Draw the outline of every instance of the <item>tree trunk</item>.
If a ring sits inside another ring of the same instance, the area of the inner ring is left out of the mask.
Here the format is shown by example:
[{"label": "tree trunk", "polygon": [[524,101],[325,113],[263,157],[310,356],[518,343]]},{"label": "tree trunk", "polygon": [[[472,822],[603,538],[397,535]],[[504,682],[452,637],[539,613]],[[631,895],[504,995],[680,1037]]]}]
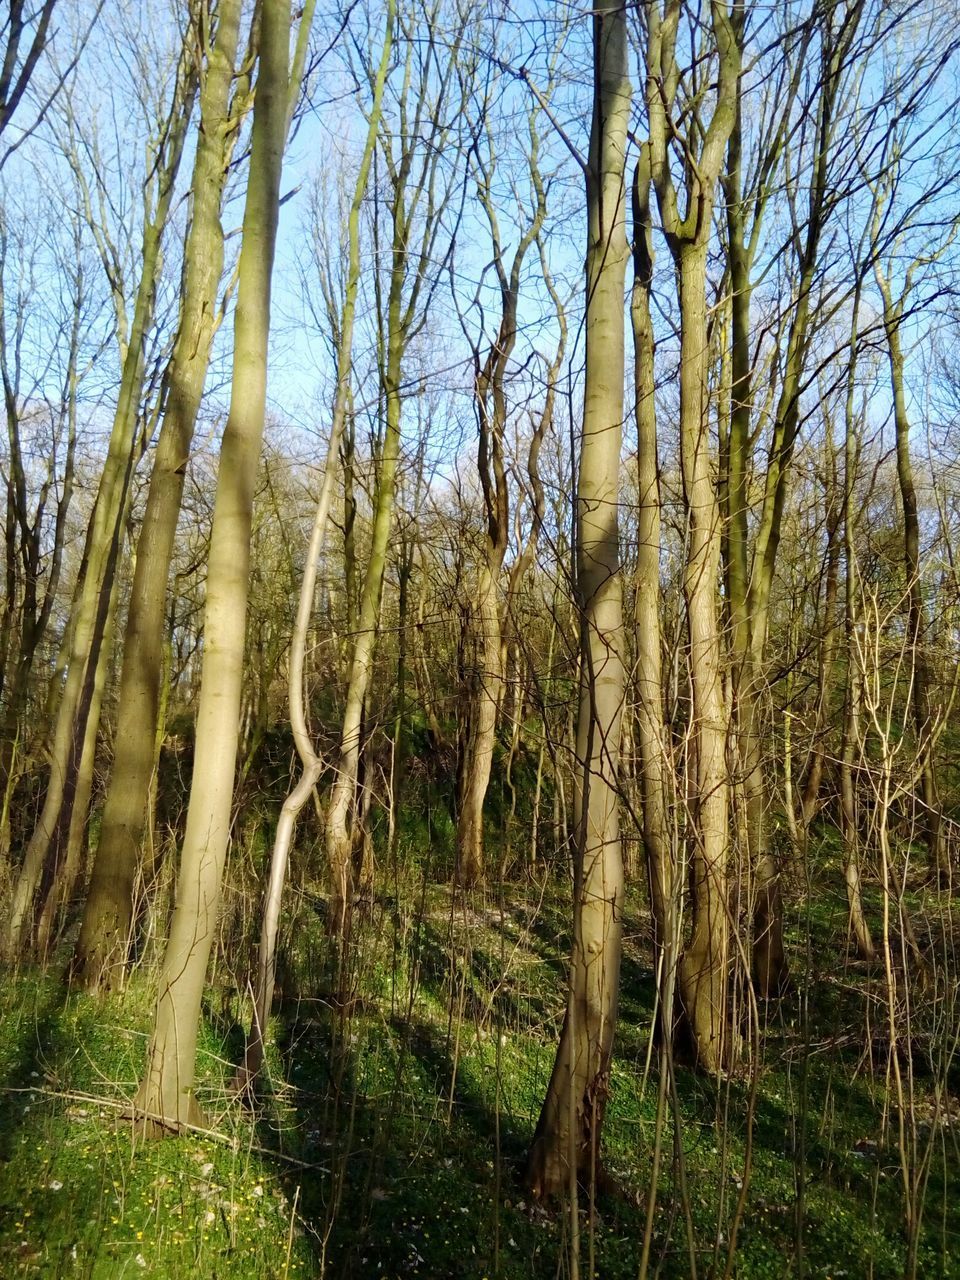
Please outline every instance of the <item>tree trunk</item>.
[{"label": "tree trunk", "polygon": [[46,860],[61,857],[53,842],[67,837],[90,710],[95,672],[108,621],[119,547],[131,499],[131,481],[137,458],[140,407],[145,375],[145,349],[154,314],[157,286],[162,258],[162,239],[170,208],[196,86],[192,55],[184,50],[178,83],[181,87],[171,112],[163,155],[158,159],[156,205],[143,227],[141,269],[133,316],[123,353],[121,384],[108,449],[87,536],[82,584],[77,594],[66,673],[51,751],[49,778],[41,816],[29,841],[14,896],[2,946],[8,959],[20,954],[33,902]]},{"label": "tree trunk", "polygon": [[567,1008],[554,1067],[528,1158],[526,1181],[537,1198],[556,1197],[574,1188],[579,1176],[595,1182],[616,1020],[622,937],[623,874],[619,825],[618,771],[624,680],[622,653],[622,593],[618,515],[618,489],[624,394],[624,286],[628,251],[625,232],[625,151],[631,104],[625,9],[611,0],[601,0],[594,12],[594,90],[590,153],[586,174],[588,225],[586,264],[586,362],[583,428],[577,486],[577,596],[581,614],[581,671],[576,746],[578,776],[575,799],[574,928]]},{"label": "tree trunk", "polygon": [[661,1014],[668,1026],[672,1020],[672,997],[664,998],[673,986],[675,915],[674,909],[675,871],[668,833],[664,771],[666,740],[663,712],[662,655],[660,620],[660,502],[654,367],[654,335],[650,305],[653,265],[649,147],[644,147],[635,175],[633,195],[634,244],[633,249],[635,271],[631,307],[634,347],[636,414],[638,441],[638,544],[635,591],[636,679],[638,702],[636,734],[640,758],[643,836],[654,928],[654,961],[661,993]]},{"label": "tree trunk", "polygon": [[201,93],[201,119],[192,186],[192,218],[184,252],[182,314],[168,372],[168,399],[150,483],[140,536],[126,629],[119,694],[114,766],[104,808],[100,839],[74,959],[74,970],[82,985],[91,990],[122,985],[154,754],[163,660],[164,614],[167,584],[189,456],[216,328],[217,295],[224,258],[221,204],[235,132],[229,119],[229,101],[239,38],[240,0],[224,0],[219,9],[215,40]]},{"label": "tree trunk", "polygon": [[827,444],[827,484],[825,525],[827,540],[825,583],[821,625],[822,629],[818,645],[818,681],[810,756],[802,789],[800,811],[804,848],[808,845],[810,830],[819,810],[821,782],[826,755],[825,737],[828,729],[830,707],[829,702],[837,643],[837,603],[839,587],[839,566],[842,536],[841,522],[844,505],[843,498],[839,495],[832,421],[826,421]]},{"label": "tree trunk", "polygon": [[468,624],[474,632],[474,671],[467,673],[470,684],[468,713],[465,728],[464,758],[461,769],[461,791],[458,809],[457,840],[457,880],[464,886],[476,885],[483,877],[484,866],[483,810],[490,777],[496,738],[497,714],[503,681],[500,614],[496,577],[489,563],[482,563],[478,571],[475,600],[468,614]]},{"label": "tree trunk", "polygon": [[264,426],[272,270],[279,208],[279,188],[287,118],[290,0],[263,0],[251,154],[239,267],[231,404],[222,444],[207,575],[203,667],[191,793],[171,929],[161,971],[156,1015],[144,1076],[133,1107],[147,1124],[174,1131],[201,1118],[194,1094],[196,1046],[203,986],[215,928],[229,829],[238,740],[254,488]]},{"label": "tree trunk", "polygon": [[[680,316],[680,447],[684,502],[687,519],[687,545],[683,576],[690,653],[692,794],[690,798],[691,832],[692,937],[678,965],[679,993],[700,1064],[713,1073],[723,1067],[732,1040],[726,1027],[728,944],[727,866],[728,846],[728,781],[726,761],[727,716],[722,682],[718,599],[721,528],[717,488],[712,471],[708,401],[708,339],[706,313],[706,268],[716,187],[735,120],[740,57],[737,33],[724,4],[711,4],[711,22],[717,62],[717,86],[712,118],[688,123],[688,143],[698,150],[697,161],[684,170],[686,206],[682,212],[672,172],[671,151],[677,125],[671,117],[679,74],[676,63],[677,9],[647,0],[646,106],[650,132],[651,174],[666,238],[675,262],[679,286]],[[672,92],[664,94],[665,75]]]},{"label": "tree trunk", "polygon": [[337,382],[325,468],[303,574],[291,644],[288,697],[292,734],[303,771],[284,801],[275,836],[262,917],[252,1020],[243,1063],[236,1075],[233,1087],[238,1091],[252,1091],[263,1064],[266,1029],[272,1006],[276,973],[280,910],[290,851],[300,811],[312,795],[322,772],[322,761],[314,747],[308,727],[303,682],[308,635],[314,607],[317,574],[325,542],[333,489],[350,403],[353,337],[360,273],[359,243],[360,215],[379,127],[384,89],[390,62],[395,12],[395,0],[388,0],[385,35],[366,140],[348,219],[348,270],[339,333],[337,360]]},{"label": "tree trunk", "polygon": [[892,387],[896,441],[897,469],[904,523],[904,561],[908,606],[908,640],[912,680],[911,701],[921,786],[922,812],[920,825],[925,837],[931,869],[943,885],[949,884],[951,876],[950,861],[942,835],[941,807],[933,742],[936,726],[930,694],[931,681],[926,652],[926,616],[921,578],[919,516],[910,449],[910,425],[904,382],[904,363],[900,338],[902,302],[899,307],[893,301],[890,286],[877,262],[875,272],[883,297],[883,315]]},{"label": "tree trunk", "polygon": [[367,701],[377,644],[379,618],[400,453],[403,361],[413,334],[421,328],[431,289],[425,282],[434,257],[451,186],[439,187],[438,161],[447,146],[448,117],[457,118],[447,99],[452,69],[456,64],[462,28],[448,47],[448,56],[435,87],[414,78],[427,72],[415,69],[410,43],[407,47],[402,96],[398,107],[401,123],[407,120],[408,107],[415,102],[416,126],[402,127],[398,134],[383,135],[384,164],[388,172],[390,223],[390,265],[385,317],[381,316],[378,351],[385,422],[376,475],[372,534],[351,656],[336,771],[327,814],[325,840],[331,889],[328,923],[331,933],[343,943],[348,935],[353,876],[352,853],[364,705]]},{"label": "tree trunk", "polygon": [[110,673],[117,603],[118,584],[115,580],[104,640],[96,667],[89,713],[76,776],[73,800],[69,807],[69,825],[65,841],[54,841],[54,854],[44,865],[39,896],[41,907],[37,919],[37,952],[42,957],[46,957],[59,920],[69,905],[78,883],[84,875],[90,802],[95,778],[96,755],[102,702]]},{"label": "tree trunk", "polygon": [[845,408],[845,450],[843,523],[846,576],[845,589],[845,630],[847,673],[847,687],[841,762],[841,824],[844,852],[844,875],[848,904],[850,927],[861,959],[871,959],[876,952],[864,913],[861,894],[859,837],[854,763],[861,748],[860,715],[862,685],[857,640],[859,621],[858,579],[855,541],[856,513],[854,507],[859,454],[855,428],[854,411],[858,293],[855,299],[852,324],[850,363]]},{"label": "tree trunk", "polygon": [[687,560],[684,567],[684,591],[689,628],[695,768],[694,829],[692,856],[692,936],[679,964],[679,990],[701,1065],[710,1072],[719,1072],[727,1057],[726,998],[729,940],[727,892],[728,826],[728,783],[726,757],[726,711],[721,678],[721,653],[717,599],[720,541],[719,507],[711,470],[707,407],[706,244],[684,245],[679,253],[681,316],[681,456],[685,502],[689,521]]},{"label": "tree trunk", "polygon": [[347,933],[352,895],[352,831],[361,744],[363,710],[370,684],[376,648],[378,620],[393,512],[396,474],[399,460],[401,403],[400,388],[403,339],[399,326],[401,277],[395,277],[391,286],[386,381],[386,427],[380,464],[370,554],[365,572],[345,705],[336,776],[330,798],[325,835],[328,863],[331,879],[331,896],[328,923],[333,936],[343,939]]}]

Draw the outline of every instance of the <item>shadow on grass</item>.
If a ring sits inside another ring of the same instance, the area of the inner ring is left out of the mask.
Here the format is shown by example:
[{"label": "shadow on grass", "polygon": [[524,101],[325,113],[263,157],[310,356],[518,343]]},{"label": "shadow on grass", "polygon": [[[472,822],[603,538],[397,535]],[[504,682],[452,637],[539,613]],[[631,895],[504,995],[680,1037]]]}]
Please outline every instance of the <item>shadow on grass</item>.
[{"label": "shadow on grass", "polygon": [[[4,1053],[0,1089],[0,1162],[11,1159],[21,1127],[28,1113],[30,1090],[43,1086],[51,1071],[55,1072],[58,1061],[67,1046],[62,1023],[62,1017],[68,994],[65,986],[51,979],[41,977],[38,981],[34,1006],[3,1010],[4,1031],[2,1037]],[[26,1020],[32,1024],[28,1031],[22,1026]]]}]

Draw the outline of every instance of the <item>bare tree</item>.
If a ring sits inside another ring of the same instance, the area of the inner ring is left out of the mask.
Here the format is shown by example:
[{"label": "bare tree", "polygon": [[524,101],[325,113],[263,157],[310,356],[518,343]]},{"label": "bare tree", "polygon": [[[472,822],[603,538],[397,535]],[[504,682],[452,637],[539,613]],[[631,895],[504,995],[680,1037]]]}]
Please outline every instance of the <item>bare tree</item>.
[{"label": "bare tree", "polygon": [[[618,522],[619,476],[624,400],[624,288],[627,262],[625,156],[632,92],[628,75],[626,14],[621,4],[602,0],[593,15],[594,83],[590,149],[585,171],[588,221],[586,263],[586,375],[576,501],[577,540],[576,587],[580,618],[581,667],[576,742],[577,779],[574,800],[574,928],[566,1011],[555,1062],[528,1158],[526,1179],[534,1194],[542,1198],[571,1194],[571,1220],[577,1222],[577,1182],[582,1177],[595,1186],[616,1021],[622,940],[623,872],[620,837],[618,776],[624,680],[622,648],[622,580]],[[579,1253],[575,1234],[573,1256]]]},{"label": "bare tree", "polygon": [[[677,102],[683,76],[677,59],[677,29],[682,6],[651,1],[644,6],[646,46],[646,108],[650,140],[650,173],[657,195],[661,223],[676,267],[680,305],[680,448],[684,499],[688,524],[684,587],[689,635],[692,706],[693,794],[690,798],[693,913],[692,935],[679,964],[679,990],[701,1063],[709,1072],[721,1070],[730,1048],[726,994],[729,948],[729,932],[726,879],[729,842],[726,749],[726,711],[721,680],[721,649],[717,592],[721,532],[718,497],[710,456],[710,417],[708,409],[707,258],[717,184],[736,117],[736,88],[741,66],[737,32],[725,2],[711,0],[708,48],[698,53],[693,82],[686,85],[687,99]],[[703,119],[705,66],[716,68],[712,116]],[[682,209],[673,174],[673,148],[681,149],[685,201]],[[689,120],[685,131],[677,118],[680,109]]]},{"label": "bare tree", "polygon": [[326,460],[303,572],[289,658],[288,704],[292,734],[301,766],[300,776],[288,793],[281,810],[274,841],[262,917],[252,1018],[242,1068],[238,1071],[234,1086],[239,1090],[253,1090],[262,1065],[266,1030],[273,999],[282,894],[297,818],[315,789],[324,765],[308,725],[304,681],[305,656],[315,601],[318,569],[323,552],[344,429],[350,407],[354,331],[361,270],[360,250],[361,212],[379,132],[384,93],[392,56],[395,16],[395,0],[388,0],[381,55],[374,82],[366,137],[347,218],[347,264],[342,305],[335,320],[336,382]]},{"label": "bare tree", "polygon": [[173,1132],[198,1121],[200,1114],[193,1088],[201,999],[216,919],[228,839],[238,739],[248,583],[253,490],[264,429],[272,272],[279,211],[279,189],[288,116],[290,0],[263,0],[252,143],[239,266],[231,408],[222,443],[206,587],[203,670],[189,810],[179,869],[177,898],[161,972],[156,1016],[144,1075],[134,1106],[146,1125]]},{"label": "bare tree", "polygon": [[118,698],[119,715],[115,738],[115,767],[107,794],[100,837],[75,957],[76,972],[89,989],[122,983],[149,787],[154,762],[163,655],[163,622],[167,583],[189,455],[215,334],[220,320],[217,297],[223,269],[224,247],[221,210],[232,152],[249,103],[249,64],[254,52],[249,50],[238,74],[236,66],[240,29],[239,0],[222,0],[213,29],[201,22],[188,36],[196,41],[201,72],[199,97],[200,123],[192,184],[191,222],[184,247],[181,316],[166,377],[166,403],[141,527],[127,621]]},{"label": "bare tree", "polygon": [[92,191],[80,155],[82,143],[69,138],[68,158],[82,190],[85,218],[92,231],[113,296],[122,366],[121,382],[107,454],[88,531],[82,576],[78,583],[66,673],[50,755],[50,772],[42,813],[27,848],[15,890],[3,941],[4,954],[17,956],[28,928],[29,912],[42,875],[51,885],[70,840],[77,841],[86,821],[85,803],[76,800],[89,792],[99,699],[105,677],[103,641],[115,608],[116,569],[130,501],[132,474],[145,446],[140,410],[147,378],[148,337],[153,324],[164,237],[196,93],[198,72],[193,41],[185,40],[182,46],[167,115],[156,121],[156,132],[148,147],[146,180],[143,190],[143,216],[140,270],[132,315],[128,321],[121,260],[105,219],[99,216],[109,203],[105,174],[94,161],[96,187]]}]

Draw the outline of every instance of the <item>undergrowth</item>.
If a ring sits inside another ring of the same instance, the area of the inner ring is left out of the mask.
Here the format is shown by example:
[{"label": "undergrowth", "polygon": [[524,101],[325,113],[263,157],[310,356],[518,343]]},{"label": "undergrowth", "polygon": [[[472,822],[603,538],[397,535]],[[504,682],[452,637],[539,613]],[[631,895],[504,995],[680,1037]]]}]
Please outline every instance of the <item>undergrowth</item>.
[{"label": "undergrowth", "polygon": [[[264,1087],[256,1113],[230,1100],[225,1086],[241,1048],[245,1009],[227,980],[207,997],[201,1039],[198,1095],[212,1132],[174,1140],[138,1141],[127,1112],[142,1065],[151,1012],[151,973],[136,972],[125,994],[102,1001],[64,991],[54,974],[24,973],[4,985],[0,1006],[0,1275],[49,1276],[387,1276],[544,1278],[567,1274],[572,1216],[530,1203],[522,1188],[522,1163],[550,1071],[562,1014],[569,906],[563,887],[525,888],[464,900],[431,883],[394,891],[358,927],[350,990],[333,995],[319,900],[303,895],[288,934]],[[879,973],[847,959],[840,886],[824,883],[814,899],[795,894],[790,936],[794,988],[766,1013],[760,1069],[715,1082],[680,1066],[667,1129],[650,1253],[662,1276],[723,1275],[732,1249],[731,1277],[902,1276],[905,1254],[897,1139],[882,1038]],[[657,1054],[650,1041],[654,997],[647,922],[636,902],[627,915],[619,1033],[606,1118],[603,1185],[579,1195],[581,1251],[602,1278],[636,1277],[645,1220],[657,1111]],[[917,1262],[921,1276],[960,1276],[960,1185],[954,1107],[938,1073],[935,1023],[916,1055],[914,1118],[929,1165]]]}]

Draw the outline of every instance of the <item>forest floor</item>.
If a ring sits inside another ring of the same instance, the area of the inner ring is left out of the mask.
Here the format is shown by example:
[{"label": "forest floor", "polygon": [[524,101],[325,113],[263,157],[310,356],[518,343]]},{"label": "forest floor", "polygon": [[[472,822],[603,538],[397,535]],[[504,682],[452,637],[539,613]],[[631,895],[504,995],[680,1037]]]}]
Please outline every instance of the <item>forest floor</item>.
[{"label": "forest floor", "polygon": [[[201,1033],[199,1097],[211,1131],[175,1140],[137,1141],[125,1113],[142,1067],[151,1011],[151,972],[139,969],[125,993],[100,1001],[65,990],[54,967],[5,981],[0,1001],[0,1275],[116,1277],[551,1277],[568,1275],[572,1228],[577,1227],[583,1276],[637,1277],[647,1209],[657,1115],[657,1051],[651,1045],[653,994],[648,926],[638,895],[628,905],[619,1030],[604,1128],[604,1190],[581,1192],[578,1216],[529,1203],[519,1177],[552,1062],[562,1013],[569,930],[569,891],[527,883],[464,899],[441,885],[423,882],[379,900],[356,932],[350,991],[331,995],[320,898],[301,896],[291,916],[263,1099],[255,1114],[227,1098],[226,1083],[241,1051],[244,1007],[222,966],[212,976]],[[678,1066],[653,1219],[650,1275],[892,1277],[905,1274],[902,1151],[922,1193],[916,1274],[960,1277],[960,1123],[956,981],[916,980],[908,1041],[898,1061],[914,1100],[903,1118],[894,1103],[883,969],[849,959],[842,880],[824,870],[811,894],[793,885],[789,935],[793,988],[766,1016],[758,1071],[745,1067],[719,1082]],[[952,941],[952,914],[936,892],[918,890],[912,903],[914,924],[925,947]]]}]

